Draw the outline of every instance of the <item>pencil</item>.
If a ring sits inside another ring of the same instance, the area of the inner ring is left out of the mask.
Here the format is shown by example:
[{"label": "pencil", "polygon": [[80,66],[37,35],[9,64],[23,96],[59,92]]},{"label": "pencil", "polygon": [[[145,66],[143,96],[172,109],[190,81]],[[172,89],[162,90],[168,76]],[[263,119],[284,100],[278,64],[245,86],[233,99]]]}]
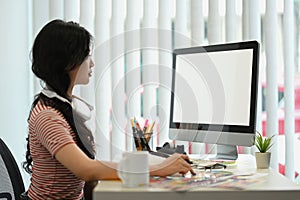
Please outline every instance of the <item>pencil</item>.
[{"label": "pencil", "polygon": [[154,121],[151,126],[150,129],[150,133],[153,132],[154,124],[155,126],[155,121]]},{"label": "pencil", "polygon": [[133,134],[135,145],[137,150],[141,150],[139,142],[137,130],[134,124],[134,119],[130,119],[130,121],[132,128]]},{"label": "pencil", "polygon": [[149,125],[148,121],[149,122],[148,118],[147,120],[146,118],[143,129],[144,133],[146,133],[146,131]]}]

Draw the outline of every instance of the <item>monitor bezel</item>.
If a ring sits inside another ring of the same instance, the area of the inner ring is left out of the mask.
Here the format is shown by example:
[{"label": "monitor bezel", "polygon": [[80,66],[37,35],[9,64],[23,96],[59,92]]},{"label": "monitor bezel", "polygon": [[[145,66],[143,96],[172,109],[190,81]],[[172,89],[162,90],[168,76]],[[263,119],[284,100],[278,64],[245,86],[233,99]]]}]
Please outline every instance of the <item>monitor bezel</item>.
[{"label": "monitor bezel", "polygon": [[[239,42],[219,44],[205,46],[201,46],[186,48],[182,48],[173,50],[172,85],[171,99],[170,110],[170,115],[169,128],[179,130],[189,130],[210,131],[227,132],[236,133],[255,134],[256,130],[256,123],[257,101],[257,95],[258,85],[259,51],[259,43],[256,41],[242,41],[244,42]],[[173,113],[175,84],[176,66],[176,61],[177,55],[189,54],[211,52],[226,51],[239,50],[243,50],[246,49],[253,49],[252,66],[251,88],[250,103],[250,109],[249,126],[236,125],[216,124],[209,124],[201,123],[197,124],[193,123],[183,123],[173,122]]]}]

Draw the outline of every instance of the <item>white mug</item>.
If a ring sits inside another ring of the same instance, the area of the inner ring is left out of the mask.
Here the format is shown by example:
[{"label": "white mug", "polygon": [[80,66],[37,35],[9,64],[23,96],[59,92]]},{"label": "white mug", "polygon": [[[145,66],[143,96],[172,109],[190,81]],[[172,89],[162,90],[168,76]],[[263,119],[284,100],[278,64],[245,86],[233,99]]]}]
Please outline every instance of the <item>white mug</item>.
[{"label": "white mug", "polygon": [[147,186],[149,183],[149,161],[148,152],[144,151],[136,151],[134,152],[124,152],[121,160],[118,165],[118,175],[121,180],[124,187],[132,187]]}]

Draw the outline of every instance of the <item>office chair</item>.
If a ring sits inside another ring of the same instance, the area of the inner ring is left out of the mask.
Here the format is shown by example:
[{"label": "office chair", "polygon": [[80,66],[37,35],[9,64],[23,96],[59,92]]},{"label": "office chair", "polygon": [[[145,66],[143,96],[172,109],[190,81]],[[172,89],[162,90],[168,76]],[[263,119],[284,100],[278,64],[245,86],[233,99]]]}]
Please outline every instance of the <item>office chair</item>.
[{"label": "office chair", "polygon": [[1,138],[0,139],[0,181],[0,198],[2,199],[15,200],[20,200],[20,194],[24,192],[25,190],[24,183],[20,172],[17,164],[11,152]]}]

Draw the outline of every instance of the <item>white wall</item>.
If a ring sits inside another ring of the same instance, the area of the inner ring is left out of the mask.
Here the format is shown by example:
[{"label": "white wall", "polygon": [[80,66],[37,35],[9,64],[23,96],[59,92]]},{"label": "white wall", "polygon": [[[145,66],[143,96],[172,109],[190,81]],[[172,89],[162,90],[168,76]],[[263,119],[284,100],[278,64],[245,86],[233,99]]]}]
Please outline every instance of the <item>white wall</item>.
[{"label": "white wall", "polygon": [[[27,133],[27,122],[26,122],[30,106],[28,86],[28,78],[30,70],[29,60],[28,37],[28,1],[18,0],[1,0],[0,13],[0,89],[1,93],[0,104],[0,109],[1,113],[0,118],[0,123],[1,127],[0,132],[0,137],[4,140],[11,150],[16,159],[21,169],[21,163],[24,159],[26,143],[25,140]],[[28,181],[25,179],[26,184],[27,186]],[[22,176],[26,179],[28,176]],[[21,170],[22,174],[25,171]]]}]

